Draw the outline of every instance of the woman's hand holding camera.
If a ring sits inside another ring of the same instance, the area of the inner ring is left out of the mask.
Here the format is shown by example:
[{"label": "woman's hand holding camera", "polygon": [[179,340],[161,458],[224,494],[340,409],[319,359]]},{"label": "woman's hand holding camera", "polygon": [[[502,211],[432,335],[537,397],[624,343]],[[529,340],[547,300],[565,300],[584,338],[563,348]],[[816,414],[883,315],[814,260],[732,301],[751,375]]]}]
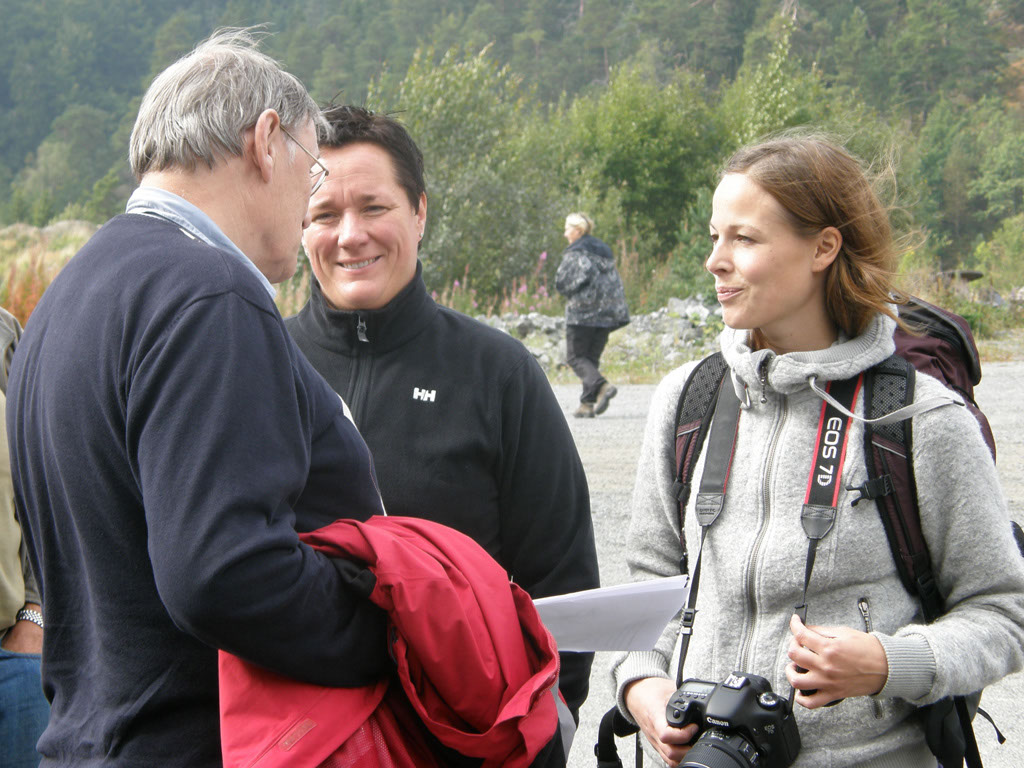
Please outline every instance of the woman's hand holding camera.
[{"label": "woman's hand holding camera", "polygon": [[791,638],[788,655],[792,662],[786,668],[787,677],[797,694],[794,701],[812,710],[849,697],[877,694],[884,686],[888,676],[887,658],[880,642],[870,634],[846,627],[806,626],[795,614],[790,621]]},{"label": "woman's hand holding camera", "polygon": [[651,677],[638,680],[629,684],[624,693],[626,705],[648,740],[665,762],[670,766],[677,766],[690,748],[690,743],[696,738],[698,727],[696,723],[681,728],[676,728],[669,725],[666,718],[666,708],[669,700],[676,690],[676,686],[671,679],[657,677]]}]

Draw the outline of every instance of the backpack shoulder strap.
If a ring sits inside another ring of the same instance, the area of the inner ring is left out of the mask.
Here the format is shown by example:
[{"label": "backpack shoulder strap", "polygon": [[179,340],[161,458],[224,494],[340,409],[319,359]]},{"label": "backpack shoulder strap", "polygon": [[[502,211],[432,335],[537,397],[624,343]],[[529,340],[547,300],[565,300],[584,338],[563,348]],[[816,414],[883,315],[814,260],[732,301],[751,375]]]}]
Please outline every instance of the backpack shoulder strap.
[{"label": "backpack shoulder strap", "polygon": [[[865,423],[865,456],[868,480],[859,490],[862,498],[869,498],[876,502],[898,572],[906,589],[921,600],[926,620],[930,622],[944,613],[944,602],[935,582],[929,551],[922,532],[912,456],[913,445],[912,424],[910,419],[887,424]],[[865,377],[865,406],[867,419],[876,419],[913,402],[916,372],[914,366],[898,355],[893,355],[868,371]]]},{"label": "backpack shoulder strap", "polygon": [[709,430],[720,388],[725,377],[727,367],[721,352],[716,352],[702,360],[691,373],[683,388],[678,402],[675,421],[674,444],[676,463],[676,475],[673,487],[679,505],[680,539],[683,553],[680,562],[680,573],[688,573],[688,559],[683,526],[686,505],[691,491],[693,473]]}]

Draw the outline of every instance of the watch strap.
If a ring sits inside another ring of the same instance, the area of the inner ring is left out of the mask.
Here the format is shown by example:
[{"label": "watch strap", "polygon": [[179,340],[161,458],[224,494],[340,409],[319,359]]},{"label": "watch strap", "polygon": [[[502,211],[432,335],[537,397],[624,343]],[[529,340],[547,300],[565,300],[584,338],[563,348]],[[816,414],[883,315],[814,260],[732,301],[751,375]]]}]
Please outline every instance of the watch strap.
[{"label": "watch strap", "polygon": [[29,621],[37,625],[41,628],[44,628],[44,623],[42,614],[40,611],[32,609],[20,609],[16,615],[16,621]]}]

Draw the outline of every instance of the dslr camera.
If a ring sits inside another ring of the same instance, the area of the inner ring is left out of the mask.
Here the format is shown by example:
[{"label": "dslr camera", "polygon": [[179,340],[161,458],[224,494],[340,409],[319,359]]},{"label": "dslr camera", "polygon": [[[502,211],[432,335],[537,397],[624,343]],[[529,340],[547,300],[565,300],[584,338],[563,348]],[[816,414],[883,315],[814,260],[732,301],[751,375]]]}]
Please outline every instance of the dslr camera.
[{"label": "dslr camera", "polygon": [[667,706],[666,714],[669,725],[681,728],[693,723],[698,725],[698,735],[680,768],[786,768],[796,760],[801,744],[790,702],[773,692],[768,681],[761,676],[740,672],[734,672],[719,684],[690,678],[673,694]]}]

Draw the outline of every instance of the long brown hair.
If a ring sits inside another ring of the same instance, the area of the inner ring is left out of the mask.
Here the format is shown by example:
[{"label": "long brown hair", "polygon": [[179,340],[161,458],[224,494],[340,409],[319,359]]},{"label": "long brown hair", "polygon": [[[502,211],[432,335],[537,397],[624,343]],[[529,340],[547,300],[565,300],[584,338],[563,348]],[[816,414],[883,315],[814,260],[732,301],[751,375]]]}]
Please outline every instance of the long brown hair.
[{"label": "long brown hair", "polygon": [[721,174],[737,173],[745,175],[764,189],[780,204],[799,233],[810,236],[831,225],[842,234],[842,248],[825,275],[826,308],[832,321],[851,337],[863,332],[875,314],[882,313],[898,319],[891,306],[896,301],[892,281],[897,259],[889,217],[864,169],[843,147],[823,136],[788,134],[740,149],[727,162]]}]

